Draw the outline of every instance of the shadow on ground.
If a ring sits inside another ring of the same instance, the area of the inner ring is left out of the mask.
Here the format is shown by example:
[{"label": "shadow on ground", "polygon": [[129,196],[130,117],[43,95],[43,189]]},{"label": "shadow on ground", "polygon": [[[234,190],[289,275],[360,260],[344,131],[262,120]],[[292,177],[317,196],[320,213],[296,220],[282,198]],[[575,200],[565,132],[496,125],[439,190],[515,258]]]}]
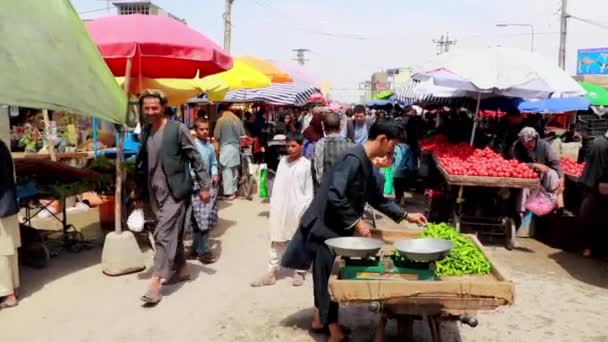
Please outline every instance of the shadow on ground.
[{"label": "shadow on ground", "polygon": [[576,254],[559,251],[548,256],[550,257],[574,278],[582,282],[595,286],[608,289],[608,262],[600,260],[585,258]]},{"label": "shadow on ground", "polygon": [[[340,308],[340,324],[352,330],[350,341],[357,342],[363,342],[374,341],[377,326],[380,316],[369,311],[367,304],[351,304]],[[308,331],[311,337],[316,341],[327,341],[327,335],[315,334],[309,331],[312,319],[313,308],[307,308],[299,311],[287,317],[280,322],[282,326],[300,330]],[[452,322],[442,322],[441,327],[443,341],[451,341],[458,342],[462,341],[458,329],[458,325]],[[431,341],[430,331],[425,320],[415,320],[413,330],[413,341]],[[405,340],[397,334],[397,323],[393,320],[389,320],[386,327],[385,342],[396,342]]]},{"label": "shadow on ground", "polygon": [[51,259],[47,267],[42,269],[37,269],[26,267],[21,267],[21,285],[19,289],[19,294],[21,299],[27,298],[36,292],[44,288],[45,285],[55,280],[62,278],[80,270],[99,264],[101,261],[101,248],[94,248],[94,249],[82,251],[78,253],[72,253],[64,251],[56,257]]},{"label": "shadow on ground", "polygon": [[235,221],[224,219],[220,217],[216,226],[210,233],[210,237],[214,238],[218,238],[222,236],[228,229],[236,225],[238,223]]}]

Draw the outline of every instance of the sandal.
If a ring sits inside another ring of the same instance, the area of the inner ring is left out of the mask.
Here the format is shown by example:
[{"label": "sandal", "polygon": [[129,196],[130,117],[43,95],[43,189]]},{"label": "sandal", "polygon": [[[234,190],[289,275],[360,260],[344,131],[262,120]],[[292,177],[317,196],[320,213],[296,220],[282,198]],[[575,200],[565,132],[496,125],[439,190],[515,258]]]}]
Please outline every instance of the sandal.
[{"label": "sandal", "polygon": [[14,307],[18,306],[19,302],[17,301],[13,303],[7,303],[7,301],[6,300],[1,303],[0,304],[0,309],[5,309]]},{"label": "sandal", "polygon": [[161,300],[162,296],[159,289],[158,292],[157,292],[150,289],[141,297],[141,300],[147,305],[154,306],[158,304]]}]

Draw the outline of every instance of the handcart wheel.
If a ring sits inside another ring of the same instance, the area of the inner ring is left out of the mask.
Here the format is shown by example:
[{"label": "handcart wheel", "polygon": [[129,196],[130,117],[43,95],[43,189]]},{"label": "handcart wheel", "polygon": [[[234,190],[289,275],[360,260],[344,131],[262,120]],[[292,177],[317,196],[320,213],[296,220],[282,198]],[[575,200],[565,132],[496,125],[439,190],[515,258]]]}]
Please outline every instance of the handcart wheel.
[{"label": "handcart wheel", "polygon": [[51,255],[48,249],[44,244],[45,243],[35,241],[28,245],[23,251],[23,263],[34,268],[41,269],[47,267],[50,261]]},{"label": "handcart wheel", "polygon": [[516,227],[515,222],[513,219],[509,218],[503,218],[502,221],[503,226],[505,235],[505,248],[508,250],[513,250],[516,246],[516,240],[515,242],[516,234]]}]

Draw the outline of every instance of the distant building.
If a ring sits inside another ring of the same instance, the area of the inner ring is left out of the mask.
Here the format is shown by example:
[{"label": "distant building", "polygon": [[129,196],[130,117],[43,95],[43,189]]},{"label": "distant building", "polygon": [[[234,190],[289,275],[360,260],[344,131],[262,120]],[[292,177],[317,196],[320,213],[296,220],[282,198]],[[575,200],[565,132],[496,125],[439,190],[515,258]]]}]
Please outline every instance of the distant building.
[{"label": "distant building", "polygon": [[129,15],[136,14],[151,15],[169,17],[182,22],[186,24],[185,19],[176,16],[156,5],[150,1],[113,1],[113,5],[117,8],[118,15]]},{"label": "distant building", "polygon": [[390,83],[388,79],[388,74],[385,72],[376,72],[372,74],[371,79],[371,90],[372,96],[373,96],[382,91],[390,89]]}]

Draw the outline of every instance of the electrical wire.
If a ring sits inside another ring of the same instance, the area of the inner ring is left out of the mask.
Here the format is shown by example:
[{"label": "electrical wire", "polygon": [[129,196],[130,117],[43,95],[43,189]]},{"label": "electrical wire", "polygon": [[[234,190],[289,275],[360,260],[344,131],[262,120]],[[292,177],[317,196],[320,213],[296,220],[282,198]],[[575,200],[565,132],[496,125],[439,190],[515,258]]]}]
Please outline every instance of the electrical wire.
[{"label": "electrical wire", "polygon": [[82,12],[78,12],[79,15],[92,13],[97,12],[103,11],[107,11],[110,10],[106,7],[102,8],[101,8],[90,10],[84,11]]},{"label": "electrical wire", "polygon": [[608,24],[597,22],[593,20],[583,18],[572,15],[568,15],[568,18],[571,18],[588,24],[608,30]]}]

